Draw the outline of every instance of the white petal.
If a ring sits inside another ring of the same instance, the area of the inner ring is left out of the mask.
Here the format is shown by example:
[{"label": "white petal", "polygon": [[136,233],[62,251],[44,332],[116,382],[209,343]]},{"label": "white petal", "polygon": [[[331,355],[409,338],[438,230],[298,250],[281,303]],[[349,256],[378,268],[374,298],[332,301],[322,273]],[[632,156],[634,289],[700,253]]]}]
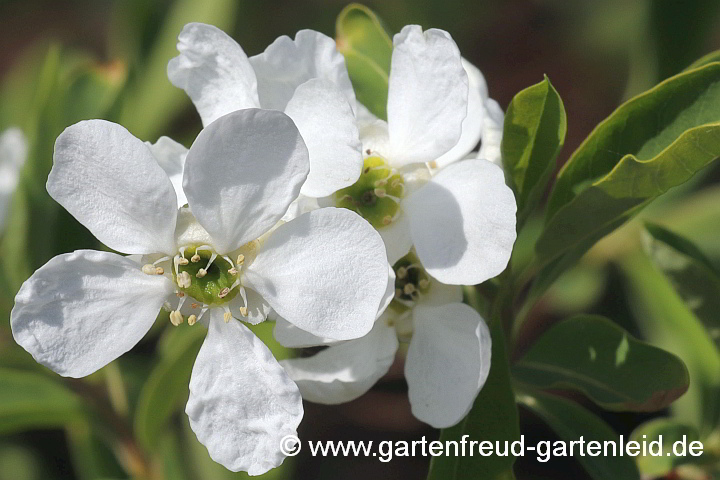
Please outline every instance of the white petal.
[{"label": "white petal", "polygon": [[27,141],[21,130],[17,128],[10,128],[0,134],[0,231],[4,225],[13,194],[17,186],[20,176],[20,172],[26,160],[28,152],[28,148]]},{"label": "white petal", "polygon": [[350,105],[354,108],[356,101],[343,56],[337,50],[333,39],[321,33],[311,30],[300,30],[292,41],[288,36],[280,36],[261,54],[251,57],[250,62],[254,68],[258,81],[258,92],[262,108],[284,110],[297,88],[308,80],[315,78],[324,79],[334,84],[343,93]]},{"label": "white petal", "polygon": [[176,222],[177,202],[172,184],[147,146],[121,126],[104,120],[91,120],[80,122],[65,129],[55,142],[54,163],[47,182],[47,189],[50,195],[84,225],[102,242],[112,249],[125,253],[171,253],[175,251],[174,234]]},{"label": "white petal", "polygon": [[394,328],[389,327],[385,319],[381,317],[367,336],[330,347],[310,357],[285,360],[280,362],[288,374],[297,385],[304,399],[320,404],[337,404],[354,400],[368,391],[388,370],[393,363],[398,346],[398,341]]},{"label": "white petal", "polygon": [[396,275],[391,265],[388,265],[388,279],[385,293],[381,301],[381,303],[376,316],[379,317],[383,314],[394,298],[395,294],[395,285]]},{"label": "white petal", "polygon": [[453,164],[443,169],[427,184],[404,201],[404,208],[410,220],[411,236],[419,258],[428,273],[443,283],[459,285],[474,285],[500,274],[507,266],[515,239],[516,205],[512,191],[506,186],[502,169],[492,163],[482,160],[465,160]]},{"label": "white petal", "polygon": [[455,43],[447,32],[431,28],[423,33],[421,27],[410,24],[394,37],[388,95],[388,122],[392,164],[396,166],[418,162],[428,162],[439,157],[451,149],[459,140],[461,133],[461,125],[467,113],[468,89],[468,78],[462,65],[459,51]]},{"label": "white petal", "polygon": [[302,348],[336,344],[341,343],[341,341],[317,336],[309,333],[303,330],[274,313],[275,318],[275,325],[273,331],[274,338],[282,345],[289,348]]},{"label": "white petal", "polygon": [[227,113],[246,108],[255,108],[259,106],[255,73],[244,51],[233,39],[216,27],[200,23],[189,23],[183,29],[178,38],[177,48],[180,54],[169,61],[167,72],[172,84],[186,91],[197,109],[205,126]]},{"label": "white petal", "polygon": [[356,121],[350,105],[339,89],[327,80],[321,79],[312,79],[299,86],[284,112],[293,119],[308,148],[310,165],[310,172],[306,181],[301,190],[301,194],[318,198],[327,196],[356,182],[360,175],[363,167],[363,159]]},{"label": "white petal", "polygon": [[503,133],[504,119],[504,112],[498,103],[492,99],[488,99],[485,104],[487,114],[483,126],[481,146],[478,153],[477,158],[487,160],[501,167],[502,165],[501,145]]},{"label": "white petal", "polygon": [[402,211],[399,216],[390,225],[382,227],[378,230],[385,244],[388,261],[393,266],[397,261],[406,255],[412,247],[412,239],[410,233],[410,226],[407,214]]},{"label": "white petal", "polygon": [[451,303],[462,303],[463,299],[463,291],[461,286],[457,285],[447,285],[435,280],[431,282],[429,291],[420,301],[422,305],[431,306],[439,306]]},{"label": "white petal", "polygon": [[439,169],[440,168],[463,158],[475,148],[480,140],[486,115],[485,104],[487,97],[487,85],[483,76],[479,69],[463,59],[463,66],[468,75],[469,83],[469,87],[467,109],[467,114],[462,123],[462,130],[460,138],[456,145],[452,149],[434,161]]},{"label": "white petal", "polygon": [[191,209],[198,221],[211,235],[218,253],[227,253],[261,236],[282,218],[291,202],[297,198],[309,171],[308,153],[300,134],[290,118],[281,112],[266,110],[248,109],[231,113],[217,120],[201,131],[187,155],[183,186]]},{"label": "white petal", "polygon": [[17,294],[11,316],[12,333],[15,340],[39,362],[63,376],[82,377],[93,373],[132,348],[152,326],[167,296],[173,292],[173,285],[166,277],[143,274],[140,265],[131,260],[113,253],[88,250],[80,250],[75,252],[56,256],[32,275],[22,286]]},{"label": "white petal", "polygon": [[191,427],[200,442],[206,446],[212,459],[233,471],[246,471],[251,475],[259,475],[281,464],[285,457],[280,450],[280,440],[287,435],[294,435],[303,415],[303,408],[299,391],[265,345],[246,327],[240,322],[233,320],[225,324],[222,309],[212,309],[208,334],[197,356],[190,382],[190,395],[186,408]]},{"label": "white petal", "polygon": [[[288,222],[301,215],[321,207],[319,203],[318,198],[305,196],[301,193],[298,198],[291,203],[282,219],[283,222]],[[332,203],[330,199],[324,198],[323,203]],[[333,206],[331,204],[322,206]]]},{"label": "white petal", "polygon": [[388,272],[384,246],[381,237],[368,223],[355,213],[343,208],[322,208],[303,215],[277,228],[262,246],[254,262],[248,266],[245,275],[246,284],[261,294],[279,315],[300,328],[317,336],[340,340],[346,340],[363,336],[371,329],[387,286]]},{"label": "white petal", "polygon": [[485,323],[475,310],[460,302],[437,307],[417,306],[413,310],[414,332],[406,358],[405,372],[412,411],[417,418],[436,428],[445,428],[456,424],[469,412],[478,393],[484,384],[490,370],[491,340],[489,331]]},{"label": "white petal", "polygon": [[168,176],[174,188],[177,199],[178,209],[188,203],[182,187],[184,167],[186,157],[188,149],[179,143],[165,136],[161,136],[155,144],[146,143],[160,166]]}]

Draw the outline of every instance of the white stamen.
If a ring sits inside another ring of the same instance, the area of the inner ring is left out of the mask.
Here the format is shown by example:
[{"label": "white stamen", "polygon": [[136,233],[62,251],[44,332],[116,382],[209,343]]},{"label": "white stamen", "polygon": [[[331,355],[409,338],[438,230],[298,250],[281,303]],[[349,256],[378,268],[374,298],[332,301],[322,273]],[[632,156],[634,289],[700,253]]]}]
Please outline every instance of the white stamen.
[{"label": "white stamen", "polygon": [[236,261],[237,265],[243,265],[244,261],[245,261],[245,257],[243,254],[239,254]]},{"label": "white stamen", "polygon": [[193,314],[188,317],[187,321],[190,326],[194,325],[197,321],[197,316]]},{"label": "white stamen", "polygon": [[177,310],[170,312],[170,320],[173,326],[178,326],[183,323],[184,319],[181,313]]},{"label": "white stamen", "polygon": [[239,310],[241,314],[243,317],[247,317],[248,315],[248,308],[246,307],[240,307]]},{"label": "white stamen", "polygon": [[150,264],[146,264],[142,266],[142,272],[148,275],[156,275],[156,268],[154,265]]},{"label": "white stamen", "polygon": [[218,293],[218,298],[222,298],[226,297],[229,293],[231,288],[225,287]]},{"label": "white stamen", "polygon": [[383,225],[389,225],[391,224],[393,219],[392,216],[388,215],[387,215],[383,217],[382,221]]},{"label": "white stamen", "polygon": [[232,268],[228,270],[228,273],[233,276],[237,275],[238,273],[238,272],[237,268],[233,267]]},{"label": "white stamen", "polygon": [[423,289],[427,289],[429,285],[429,281],[426,279],[420,279],[418,283],[420,288]]},{"label": "white stamen", "polygon": [[191,278],[188,272],[184,271],[177,275],[177,283],[180,288],[189,288],[191,285]]},{"label": "white stamen", "polygon": [[164,268],[162,267],[156,267],[155,270],[155,274],[158,275],[163,275],[164,273]]},{"label": "white stamen", "polygon": [[200,255],[196,253],[191,257],[191,261],[194,263],[196,263],[200,261],[201,259]]},{"label": "white stamen", "polygon": [[428,166],[433,169],[439,168],[437,162],[433,160],[434,161],[428,162]]},{"label": "white stamen", "polygon": [[407,275],[407,269],[404,267],[399,267],[396,272],[396,275],[398,279],[404,279]]},{"label": "white stamen", "polygon": [[153,265],[157,265],[159,263],[170,260],[170,258],[169,256],[165,256],[153,262]]},{"label": "white stamen", "polygon": [[415,292],[415,285],[411,283],[407,283],[403,288],[403,292],[407,295],[413,295],[411,294]]},{"label": "white stamen", "polygon": [[382,188],[375,188],[374,190],[374,194],[379,198],[384,198],[386,195],[386,190]]},{"label": "white stamen", "polygon": [[198,278],[203,278],[205,275],[206,277],[207,272],[205,269],[201,268],[200,268],[196,274],[197,279]]},{"label": "white stamen", "polygon": [[214,261],[217,257],[217,254],[213,252],[204,270],[208,271],[210,267]]},{"label": "white stamen", "polygon": [[225,312],[223,316],[225,323],[230,323],[228,322],[232,319],[232,315],[229,309],[229,307],[225,306],[224,305]]}]

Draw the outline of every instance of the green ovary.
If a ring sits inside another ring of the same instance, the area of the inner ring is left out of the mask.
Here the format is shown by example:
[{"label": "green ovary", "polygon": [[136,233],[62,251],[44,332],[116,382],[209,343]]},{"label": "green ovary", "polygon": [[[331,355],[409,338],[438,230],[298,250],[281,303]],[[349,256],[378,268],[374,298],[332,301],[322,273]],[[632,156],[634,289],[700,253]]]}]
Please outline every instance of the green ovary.
[{"label": "green ovary", "polygon": [[404,183],[403,178],[400,174],[394,173],[383,158],[376,156],[372,156],[365,159],[362,174],[356,183],[335,193],[336,206],[350,209],[358,213],[377,229],[389,225],[395,217],[399,207],[397,199],[402,198],[404,191]]},{"label": "green ovary", "polygon": [[[196,247],[186,247],[184,256],[189,262],[185,265],[178,265],[178,274],[173,271],[173,279],[179,290],[198,301],[210,306],[222,305],[233,299],[238,294],[238,288],[234,288],[224,295],[222,293],[225,288],[230,289],[233,285],[237,278],[237,274],[234,275],[228,271],[234,266],[218,255],[207,269],[207,273],[199,279],[197,275],[200,270],[205,268],[213,252],[206,250],[196,251]],[[179,286],[178,277],[186,271],[190,278],[190,286],[184,288]],[[197,253],[201,259],[195,263],[190,259]]]}]

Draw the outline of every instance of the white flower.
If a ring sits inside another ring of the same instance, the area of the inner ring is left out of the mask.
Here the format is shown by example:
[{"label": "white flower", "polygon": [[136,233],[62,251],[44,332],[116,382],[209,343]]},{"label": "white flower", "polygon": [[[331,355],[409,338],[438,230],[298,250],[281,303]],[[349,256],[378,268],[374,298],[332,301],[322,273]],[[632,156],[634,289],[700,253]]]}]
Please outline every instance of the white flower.
[{"label": "white flower", "polygon": [[[398,339],[409,343],[405,367],[412,412],[419,419],[437,428],[444,428],[456,424],[467,414],[486,379],[490,369],[491,341],[487,326],[475,310],[463,304],[461,287],[441,284],[427,275],[411,253],[395,265],[397,276],[395,298],[369,334],[362,338],[333,345],[311,357],[287,360],[280,362],[298,386],[304,398],[317,403],[332,404],[350,401],[365,393],[386,373],[393,362],[399,344]],[[285,339],[284,324],[277,324],[276,337]]]},{"label": "white flower", "polygon": [[[280,438],[295,433],[303,412],[299,391],[262,342],[237,319],[254,323],[262,321],[270,309],[311,334],[339,340],[357,338],[369,332],[387,287],[387,264],[381,237],[363,220],[348,210],[327,208],[313,211],[287,223],[278,222],[298,194],[309,170],[306,146],[291,119],[279,111],[241,110],[217,119],[202,131],[189,151],[165,138],[149,147],[119,125],[99,120],[81,122],[66,129],[56,140],[54,162],[47,186],[50,195],[111,249],[137,255],[126,257],[112,253],[84,250],[57,256],[34,273],[20,288],[11,317],[13,337],[40,363],[64,376],[79,377],[91,374],[133,347],[148,332],[163,304],[170,308],[172,324],[204,322],[210,330],[193,367],[187,411],[192,429],[216,461],[234,471],[244,470],[256,476],[280,464],[284,457],[279,449]],[[178,209],[182,194],[190,205]]]},{"label": "white flower", "polygon": [[17,128],[10,128],[0,133],[0,232],[6,223],[11,200],[19,181],[21,170],[27,157],[28,151],[27,141],[21,130]]},{"label": "white flower", "polygon": [[168,63],[168,77],[174,85],[185,90],[193,101],[205,125],[230,112],[246,108],[259,108],[283,111],[295,122],[308,148],[311,171],[301,189],[302,195],[313,198],[324,197],[352,184],[359,178],[363,162],[354,112],[355,98],[343,57],[336,51],[334,40],[313,30],[300,30],[293,41],[287,36],[280,37],[261,54],[248,58],[240,46],[229,36],[214,26],[198,23],[189,23],[180,33],[177,47],[181,54]]}]

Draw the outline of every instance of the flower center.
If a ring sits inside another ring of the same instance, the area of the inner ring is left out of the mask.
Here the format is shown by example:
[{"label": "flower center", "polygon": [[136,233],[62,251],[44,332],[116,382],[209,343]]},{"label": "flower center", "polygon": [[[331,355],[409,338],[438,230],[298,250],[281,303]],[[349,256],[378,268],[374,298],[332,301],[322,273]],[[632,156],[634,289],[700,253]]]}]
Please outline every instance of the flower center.
[{"label": "flower center", "polygon": [[238,271],[229,260],[217,255],[210,247],[197,246],[189,246],[181,249],[179,255],[174,258],[177,267],[173,269],[173,279],[180,291],[208,306],[216,306],[226,304],[237,295],[239,282],[238,277]]},{"label": "flower center", "polygon": [[395,295],[392,304],[396,310],[403,311],[411,308],[423,295],[427,294],[431,286],[431,282],[430,278],[424,270],[416,256],[412,252],[399,260],[393,267],[396,276],[395,285]]},{"label": "flower center", "polygon": [[335,193],[336,206],[353,210],[364,218],[377,229],[390,224],[399,215],[399,203],[404,194],[404,181],[402,175],[390,167],[382,157],[376,156],[370,156],[365,159],[362,174],[356,183]]}]

